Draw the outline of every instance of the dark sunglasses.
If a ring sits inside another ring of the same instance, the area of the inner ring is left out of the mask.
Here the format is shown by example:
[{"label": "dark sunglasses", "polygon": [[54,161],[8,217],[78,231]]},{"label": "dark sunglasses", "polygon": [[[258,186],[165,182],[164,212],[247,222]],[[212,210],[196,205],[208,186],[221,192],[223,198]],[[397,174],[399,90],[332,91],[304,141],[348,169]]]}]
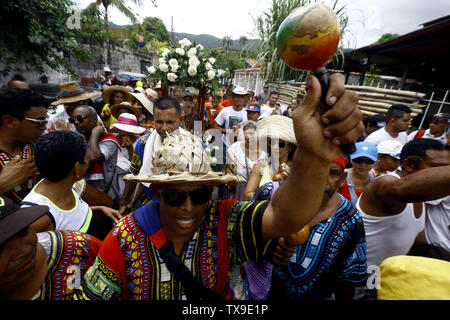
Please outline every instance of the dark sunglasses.
[{"label": "dark sunglasses", "polygon": [[77,121],[79,121],[77,122],[82,123],[86,117],[84,117],[80,115],[78,115],[75,119],[71,117],[67,120],[71,123],[74,124],[76,120]]},{"label": "dark sunglasses", "polygon": [[358,164],[367,163],[365,164],[371,165],[375,163],[376,162],[372,160],[367,158],[356,158],[352,160],[354,162]]},{"label": "dark sunglasses", "polygon": [[175,190],[160,191],[165,203],[170,206],[181,206],[186,200],[189,195],[193,204],[198,205],[207,203],[211,199],[212,193],[212,188],[208,188],[206,189],[199,189],[189,192],[183,192]]}]

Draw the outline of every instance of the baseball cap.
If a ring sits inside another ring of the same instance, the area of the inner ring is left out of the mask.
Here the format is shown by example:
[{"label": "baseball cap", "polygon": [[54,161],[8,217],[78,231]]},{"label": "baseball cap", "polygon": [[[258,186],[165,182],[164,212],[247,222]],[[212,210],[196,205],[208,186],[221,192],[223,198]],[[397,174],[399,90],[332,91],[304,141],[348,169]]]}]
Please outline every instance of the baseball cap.
[{"label": "baseball cap", "polygon": [[432,119],[437,121],[446,123],[450,123],[450,114],[446,113],[439,113],[432,116]]},{"label": "baseball cap", "polygon": [[400,154],[403,147],[403,146],[399,141],[395,140],[385,140],[378,144],[377,149],[379,154],[385,154],[397,159],[400,159]]},{"label": "baseball cap", "polygon": [[359,142],[355,144],[356,150],[355,152],[350,155],[351,160],[362,157],[366,157],[372,160],[373,161],[377,161],[378,155],[377,147],[375,144],[368,142]]},{"label": "baseball cap", "polygon": [[245,111],[249,111],[260,112],[260,109],[258,105],[250,105],[246,107],[245,110]]},{"label": "baseball cap", "polygon": [[17,205],[9,198],[5,196],[0,196],[0,244],[6,241],[11,238],[23,229],[31,224],[42,216],[49,211],[49,206],[34,206],[23,208],[21,208]]},{"label": "baseball cap", "polygon": [[112,71],[109,67],[105,66],[104,68],[104,72],[112,72]]},{"label": "baseball cap", "polygon": [[249,93],[245,88],[238,86],[236,87],[231,91],[235,94],[240,95],[245,95],[249,94]]},{"label": "baseball cap", "polygon": [[375,114],[377,115],[373,115],[367,118],[367,124],[370,124],[372,128],[373,128],[376,130],[381,129],[379,128],[385,127],[386,123],[386,119],[384,115],[380,114]]},{"label": "baseball cap", "polygon": [[337,158],[332,161],[332,162],[337,164],[344,170],[345,170],[347,162],[346,161],[344,157],[341,156]]}]

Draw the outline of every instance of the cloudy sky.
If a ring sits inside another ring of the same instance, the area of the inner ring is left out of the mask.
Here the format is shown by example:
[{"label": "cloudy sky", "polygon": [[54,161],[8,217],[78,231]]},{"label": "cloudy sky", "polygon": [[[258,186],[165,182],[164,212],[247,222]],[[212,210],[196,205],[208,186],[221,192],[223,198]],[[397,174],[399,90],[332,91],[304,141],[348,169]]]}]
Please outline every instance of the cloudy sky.
[{"label": "cloudy sky", "polygon": [[[251,39],[257,37],[252,16],[256,17],[270,8],[272,0],[155,0],[157,7],[154,6],[150,0],[142,0],[144,5],[139,8],[133,5],[132,1],[128,1],[128,5],[138,16],[140,20],[147,16],[155,16],[161,18],[170,32],[171,26],[171,17],[173,17],[173,27],[175,32],[182,32],[196,34],[210,34],[220,38],[228,35],[237,40],[241,35]],[[343,37],[342,42],[343,47],[354,48],[365,46],[375,42],[383,33],[393,33],[404,34],[422,28],[419,24],[450,14],[450,0],[338,0],[338,6],[346,5],[347,14],[349,18],[348,33]],[[110,9],[110,18],[113,22],[120,25],[129,24],[130,20],[115,9]],[[82,9],[94,0],[75,0]],[[331,4],[333,0],[324,0],[324,4]]]}]

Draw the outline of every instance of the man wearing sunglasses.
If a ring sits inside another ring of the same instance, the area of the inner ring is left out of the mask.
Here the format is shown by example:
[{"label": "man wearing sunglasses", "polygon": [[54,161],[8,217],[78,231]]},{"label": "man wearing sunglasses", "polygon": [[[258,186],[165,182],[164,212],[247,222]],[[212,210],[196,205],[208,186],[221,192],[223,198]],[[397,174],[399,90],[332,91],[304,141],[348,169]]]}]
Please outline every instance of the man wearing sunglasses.
[{"label": "man wearing sunglasses", "polygon": [[352,167],[347,170],[347,176],[342,187],[339,189],[339,193],[349,200],[355,206],[358,199],[367,184],[375,178],[374,174],[371,171],[377,160],[378,154],[376,145],[368,142],[359,142],[355,144],[356,151],[350,155]]},{"label": "man wearing sunglasses", "polygon": [[439,113],[430,117],[429,129],[425,130],[422,129],[414,131],[408,135],[408,141],[415,140],[421,138],[425,138],[438,140],[445,144],[447,143],[447,138],[446,133],[450,125],[450,114],[446,113]]},{"label": "man wearing sunglasses", "polygon": [[39,173],[34,160],[34,148],[33,143],[42,135],[46,128],[47,120],[47,111],[48,103],[44,97],[37,93],[28,89],[12,88],[8,88],[0,91],[0,194],[6,194],[17,203],[21,202],[23,198],[27,195],[38,181],[38,177]]},{"label": "man wearing sunglasses", "polygon": [[125,179],[151,183],[151,188],[160,201],[151,203],[127,215],[105,238],[96,260],[83,279],[82,286],[84,297],[93,299],[176,300],[180,299],[211,301],[230,298],[228,273],[236,266],[247,260],[261,262],[267,259],[276,244],[273,239],[294,233],[303,228],[319,210],[327,181],[332,161],[341,155],[340,145],[353,141],[362,134],[361,112],[356,108],[358,97],[356,93],[345,90],[344,77],[340,75],[332,75],[329,79],[329,89],[326,96],[327,102],[334,108],[321,115],[317,112],[321,97],[321,87],[317,78],[310,76],[308,80],[309,92],[301,108],[294,110],[293,117],[296,140],[301,142],[294,156],[289,176],[275,193],[271,201],[253,202],[242,202],[233,200],[211,201],[211,186],[219,184],[241,183],[245,180],[235,175],[212,172],[209,157],[200,140],[189,133],[168,136],[153,158],[151,174],[146,175],[127,175]]}]

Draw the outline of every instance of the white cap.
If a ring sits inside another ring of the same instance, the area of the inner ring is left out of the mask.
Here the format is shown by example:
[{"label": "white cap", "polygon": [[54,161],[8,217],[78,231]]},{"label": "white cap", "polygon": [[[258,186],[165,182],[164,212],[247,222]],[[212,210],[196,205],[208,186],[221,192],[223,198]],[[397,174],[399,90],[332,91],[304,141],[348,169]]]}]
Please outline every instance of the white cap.
[{"label": "white cap", "polygon": [[103,72],[112,72],[112,70],[107,66],[105,66],[103,70],[105,71]]},{"label": "white cap", "polygon": [[246,95],[250,93],[244,88],[240,86],[238,86],[236,87],[231,91],[235,94],[240,95]]},{"label": "white cap", "polygon": [[377,148],[378,154],[386,154],[397,159],[400,159],[400,154],[403,147],[402,143],[396,140],[385,140],[378,144]]}]

